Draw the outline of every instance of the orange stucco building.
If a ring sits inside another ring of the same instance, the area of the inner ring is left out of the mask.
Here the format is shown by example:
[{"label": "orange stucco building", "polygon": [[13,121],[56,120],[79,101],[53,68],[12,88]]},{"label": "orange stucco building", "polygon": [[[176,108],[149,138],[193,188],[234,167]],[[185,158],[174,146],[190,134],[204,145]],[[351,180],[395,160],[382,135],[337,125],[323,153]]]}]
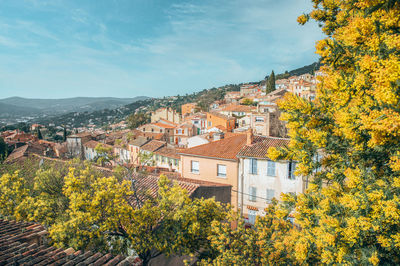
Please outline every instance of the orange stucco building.
[{"label": "orange stucco building", "polygon": [[225,128],[227,132],[231,132],[235,127],[236,119],[233,117],[232,117],[215,112],[208,112],[207,115],[207,129],[209,129],[215,127],[221,127]]},{"label": "orange stucco building", "polygon": [[188,103],[181,106],[182,115],[185,116],[187,114],[193,114],[195,111],[196,105],[197,107],[196,103]]}]

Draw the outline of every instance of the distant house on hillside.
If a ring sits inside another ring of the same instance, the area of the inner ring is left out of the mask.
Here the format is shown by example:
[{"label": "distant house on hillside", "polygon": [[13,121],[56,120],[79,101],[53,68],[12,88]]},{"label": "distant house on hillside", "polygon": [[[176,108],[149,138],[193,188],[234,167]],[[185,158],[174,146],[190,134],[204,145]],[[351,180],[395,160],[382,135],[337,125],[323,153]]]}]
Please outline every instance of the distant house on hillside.
[{"label": "distant house on hillside", "polygon": [[236,119],[233,117],[221,114],[222,113],[214,112],[208,112],[207,115],[207,130],[218,126],[222,126],[227,132],[231,132],[235,127]]},{"label": "distant house on hillside", "polygon": [[161,108],[151,113],[151,123],[157,122],[158,121],[162,119],[172,122],[176,124],[182,123],[181,122],[181,118],[180,114],[171,108]]},{"label": "distant house on hillside", "polygon": [[188,103],[181,106],[181,108],[182,116],[184,116],[188,115],[196,113],[195,112],[195,108],[196,110],[197,104],[195,103]]}]

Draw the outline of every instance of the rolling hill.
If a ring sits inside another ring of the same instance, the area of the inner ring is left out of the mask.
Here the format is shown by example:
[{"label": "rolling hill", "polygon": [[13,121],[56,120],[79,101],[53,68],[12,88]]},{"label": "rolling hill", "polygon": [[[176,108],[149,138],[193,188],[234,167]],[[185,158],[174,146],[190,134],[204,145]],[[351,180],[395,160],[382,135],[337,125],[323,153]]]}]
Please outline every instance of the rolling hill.
[{"label": "rolling hill", "polygon": [[80,97],[60,99],[33,99],[18,97],[13,97],[2,99],[0,99],[0,117],[14,117],[31,115],[50,114],[54,115],[63,114],[71,112],[89,112],[107,109],[113,109],[135,102],[135,101],[148,99],[148,97],[140,96],[141,97],[129,98],[97,97]]}]

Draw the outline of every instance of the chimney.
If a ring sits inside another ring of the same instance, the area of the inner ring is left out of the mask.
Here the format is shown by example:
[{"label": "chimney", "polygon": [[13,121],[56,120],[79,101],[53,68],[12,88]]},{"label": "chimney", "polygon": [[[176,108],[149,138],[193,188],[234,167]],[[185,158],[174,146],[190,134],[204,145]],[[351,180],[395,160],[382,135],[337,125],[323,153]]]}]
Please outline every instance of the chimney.
[{"label": "chimney", "polygon": [[253,133],[251,128],[250,127],[247,131],[247,138],[246,145],[251,145],[253,141]]},{"label": "chimney", "polygon": [[213,137],[214,141],[223,139],[224,137],[224,133],[222,132],[218,132],[214,134]]}]

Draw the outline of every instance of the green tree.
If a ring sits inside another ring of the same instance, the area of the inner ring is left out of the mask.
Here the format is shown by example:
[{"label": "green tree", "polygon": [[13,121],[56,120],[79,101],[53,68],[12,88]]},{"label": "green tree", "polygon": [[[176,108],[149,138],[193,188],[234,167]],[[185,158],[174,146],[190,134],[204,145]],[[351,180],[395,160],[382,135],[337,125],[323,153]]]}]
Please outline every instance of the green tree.
[{"label": "green tree", "polygon": [[43,139],[41,132],[39,127],[37,127],[37,131],[36,129],[37,133],[36,131],[38,139],[41,139],[39,140]]},{"label": "green tree", "polygon": [[112,152],[113,150],[111,146],[109,147],[101,143],[99,143],[95,148],[96,156],[94,159],[95,162],[100,165],[103,166],[107,163],[111,162],[115,157],[113,156]]},{"label": "green tree", "polygon": [[127,121],[128,127],[131,129],[135,129],[140,126],[149,122],[150,122],[150,118],[149,115],[141,112],[139,113],[135,113],[128,116]]},{"label": "green tree", "polygon": [[6,159],[7,155],[7,145],[4,140],[4,139],[0,137],[0,162]]},{"label": "green tree", "polygon": [[242,104],[245,105],[253,105],[254,103],[252,99],[246,98],[242,100]]},{"label": "green tree", "polygon": [[63,142],[66,142],[67,138],[67,131],[65,127],[63,129],[63,140],[62,138]]},{"label": "green tree", "polygon": [[276,89],[275,80],[275,75],[273,69],[272,71],[266,82],[266,93],[269,93],[275,90]]}]

